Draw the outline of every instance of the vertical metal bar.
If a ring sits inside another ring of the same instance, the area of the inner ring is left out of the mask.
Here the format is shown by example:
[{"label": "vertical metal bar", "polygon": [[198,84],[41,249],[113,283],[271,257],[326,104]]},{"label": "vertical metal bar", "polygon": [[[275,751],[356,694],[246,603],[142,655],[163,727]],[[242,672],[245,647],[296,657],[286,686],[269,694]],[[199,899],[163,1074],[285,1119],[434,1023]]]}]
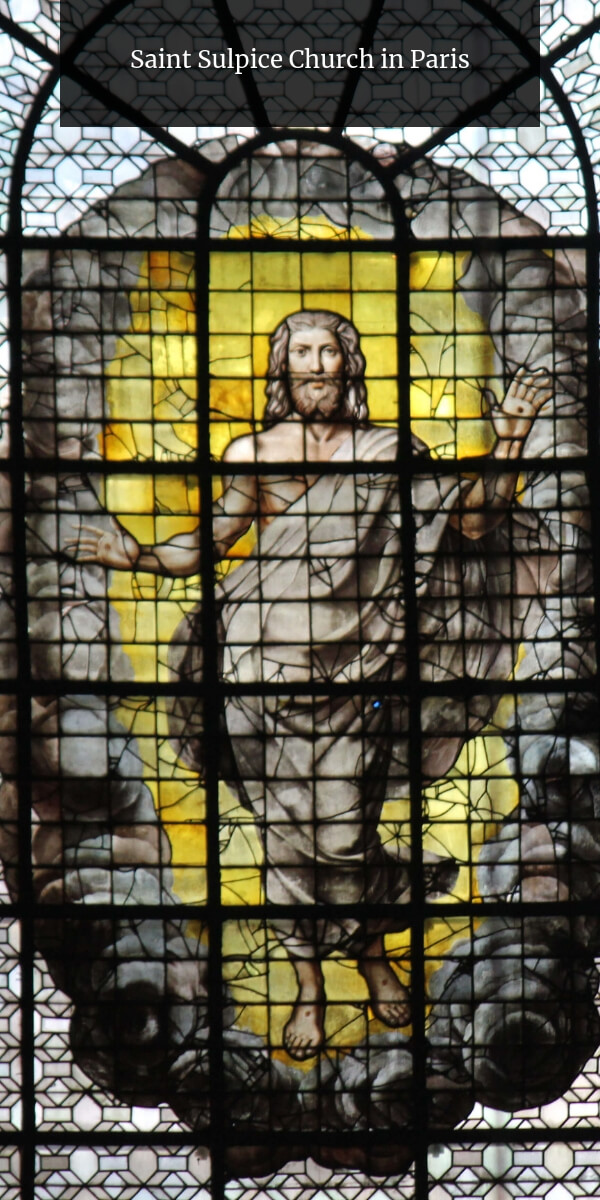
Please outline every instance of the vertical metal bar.
[{"label": "vertical metal bar", "polygon": [[15,622],[16,626],[17,778],[19,801],[18,826],[18,889],[17,910],[19,914],[21,937],[21,1063],[22,1069],[21,1200],[33,1200],[35,1173],[34,1006],[34,925],[35,905],[32,871],[31,838],[32,775],[31,768],[31,708],[32,688],[28,630],[25,493],[26,471],[23,420],[23,367],[21,354],[22,324],[21,291],[23,245],[20,202],[29,145],[26,137],[16,161],[12,182],[9,216],[9,235],[7,247],[9,324],[11,344],[10,379],[10,455],[8,464],[12,497]]},{"label": "vertical metal bar", "polygon": [[[210,258],[206,223],[209,211],[200,216],[195,256],[196,268],[196,320],[197,384],[198,472],[200,503],[200,549],[205,701],[204,706],[206,779],[207,873],[207,906],[209,945],[209,999],[210,1140],[212,1195],[215,1200],[222,1200],[225,1185],[227,1121],[223,1083],[222,921],[219,834],[219,717],[221,709],[221,690],[219,674],[215,593],[210,434],[209,321]],[[208,702],[211,695],[215,703]]]},{"label": "vertical metal bar", "polygon": [[415,466],[413,454],[410,403],[410,252],[408,239],[400,228],[400,215],[396,213],[398,268],[397,303],[398,348],[399,436],[399,487],[402,521],[402,545],[405,611],[406,684],[409,688],[408,707],[408,736],[411,854],[411,888],[412,914],[410,959],[411,963],[412,1051],[412,1083],[415,1190],[416,1200],[427,1200],[427,1047],[425,1034],[424,905],[425,901],[422,822],[421,697],[415,551],[415,524],[412,489]]}]

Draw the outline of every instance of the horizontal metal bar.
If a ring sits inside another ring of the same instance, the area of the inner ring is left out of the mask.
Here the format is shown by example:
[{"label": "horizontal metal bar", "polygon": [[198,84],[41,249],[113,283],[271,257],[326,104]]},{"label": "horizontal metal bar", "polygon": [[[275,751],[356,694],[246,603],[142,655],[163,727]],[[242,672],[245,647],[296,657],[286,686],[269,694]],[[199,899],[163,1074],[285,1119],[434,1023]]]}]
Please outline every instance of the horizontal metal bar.
[{"label": "horizontal metal bar", "polygon": [[[441,476],[485,471],[493,474],[538,473],[587,471],[592,461],[590,455],[534,457],[523,456],[517,460],[498,459],[486,454],[450,459],[427,458],[407,448],[401,459],[390,459],[337,461],[291,460],[225,463],[214,460],[208,469],[213,478],[229,477],[233,475],[289,476],[293,474],[322,475],[382,475],[408,471],[419,478],[430,475]],[[139,475],[148,476],[186,476],[198,474],[199,466],[197,459],[184,459],[176,461],[86,459],[44,458],[38,456],[26,459],[26,469],[31,474],[57,474],[75,476]],[[0,474],[11,469],[11,460],[0,458]],[[115,423],[108,418],[106,424]]]},{"label": "horizontal metal bar", "polygon": [[[367,919],[397,917],[399,931],[410,928],[411,918],[416,914],[431,921],[464,919],[479,922],[487,918],[501,918],[513,920],[537,917],[559,916],[573,920],[582,916],[598,917],[598,900],[524,901],[486,901],[476,897],[471,901],[426,901],[418,906],[409,900],[405,903],[359,903],[295,904],[285,905],[269,903],[255,904],[198,903],[130,904],[101,904],[83,903],[45,904],[37,903],[27,909],[27,917],[39,922],[61,920],[68,922],[91,922],[99,920],[128,921],[133,922],[151,919],[170,921],[202,921],[210,919],[222,923],[244,921],[255,921],[266,924],[280,918],[320,920],[339,917]],[[17,900],[0,906],[0,918],[18,919],[24,912]],[[191,828],[205,823],[188,821],[184,823]],[[247,869],[247,864],[240,864],[240,869]],[[423,826],[429,826],[430,822],[424,819]],[[61,866],[53,863],[53,871]],[[474,863],[458,863],[467,867]],[[169,870],[173,863],[163,865]],[[247,824],[252,826],[253,822],[249,817]],[[230,823],[224,817],[223,825]]]}]

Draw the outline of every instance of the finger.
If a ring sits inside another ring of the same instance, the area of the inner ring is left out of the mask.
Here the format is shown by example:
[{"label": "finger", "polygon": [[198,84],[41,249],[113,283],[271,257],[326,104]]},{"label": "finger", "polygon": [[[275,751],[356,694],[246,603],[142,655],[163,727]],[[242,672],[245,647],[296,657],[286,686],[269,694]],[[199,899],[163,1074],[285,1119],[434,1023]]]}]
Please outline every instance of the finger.
[{"label": "finger", "polygon": [[110,521],[113,528],[116,532],[122,533],[123,531],[121,526],[118,520],[114,516],[110,516]]},{"label": "finger", "polygon": [[525,377],[532,377],[542,372],[548,373],[548,368],[543,366],[533,367],[528,364],[523,364],[514,374],[514,379],[521,379]]},{"label": "finger", "polygon": [[514,379],[520,384],[524,383],[531,386],[538,386],[541,381],[546,380],[551,383],[552,376],[545,366],[533,369],[529,368],[523,368],[515,375]]},{"label": "finger", "polygon": [[528,383],[533,378],[533,374],[530,368],[525,365],[518,370],[512,378],[511,385],[517,388],[520,388]]},{"label": "finger", "polygon": [[93,525],[90,525],[83,523],[78,527],[82,530],[85,530],[94,534],[100,537],[105,535],[105,531]]},{"label": "finger", "polygon": [[549,375],[550,372],[548,367],[541,365],[534,367],[528,364],[523,364],[515,373],[515,378],[520,378],[524,376],[528,376],[532,377],[544,373]]},{"label": "finger", "polygon": [[526,394],[527,390],[526,376],[522,373],[513,378],[506,392],[506,399],[523,399]]},{"label": "finger", "polygon": [[553,388],[550,386],[538,386],[532,387],[529,396],[530,401],[537,411],[544,404],[553,396]]},{"label": "finger", "polygon": [[535,386],[535,377],[530,371],[522,374],[519,378],[517,387],[518,391],[522,394],[526,392]]},{"label": "finger", "polygon": [[547,391],[549,388],[552,395],[551,377],[546,373],[536,373],[523,374],[515,386],[513,384],[509,390],[518,400],[523,400],[533,403],[538,404],[540,391]]}]

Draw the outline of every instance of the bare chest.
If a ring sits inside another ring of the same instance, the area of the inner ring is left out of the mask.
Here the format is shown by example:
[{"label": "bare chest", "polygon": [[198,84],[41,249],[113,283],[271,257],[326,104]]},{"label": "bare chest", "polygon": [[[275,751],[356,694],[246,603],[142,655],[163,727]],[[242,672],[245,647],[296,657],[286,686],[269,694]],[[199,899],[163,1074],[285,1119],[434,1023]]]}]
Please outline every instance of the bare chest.
[{"label": "bare chest", "polygon": [[[321,442],[311,438],[304,429],[290,422],[289,428],[271,431],[271,439],[264,446],[266,462],[272,457],[273,461],[289,460],[290,474],[267,473],[258,477],[258,498],[259,520],[262,526],[294,504],[315,482],[319,474],[319,462],[328,462],[348,435],[347,429],[341,429],[338,435]],[[303,463],[307,460],[315,465],[314,474],[293,473],[294,462]]]},{"label": "bare chest", "polygon": [[267,525],[276,516],[287,510],[291,506],[305,493],[315,480],[316,476],[308,477],[304,475],[273,476],[267,475],[258,478],[258,518],[261,526]]}]

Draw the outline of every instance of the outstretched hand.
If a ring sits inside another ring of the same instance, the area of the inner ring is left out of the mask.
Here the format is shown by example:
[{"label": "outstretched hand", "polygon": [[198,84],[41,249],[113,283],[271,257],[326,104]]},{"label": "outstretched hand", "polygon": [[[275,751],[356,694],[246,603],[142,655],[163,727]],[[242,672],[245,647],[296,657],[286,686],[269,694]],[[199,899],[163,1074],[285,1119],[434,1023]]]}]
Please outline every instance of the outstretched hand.
[{"label": "outstretched hand", "polygon": [[72,527],[77,529],[77,536],[67,539],[65,543],[65,550],[72,553],[78,562],[87,562],[96,563],[110,568],[130,570],[134,569],[140,554],[140,547],[136,539],[123,528],[115,518],[111,517],[112,530],[107,532],[91,525],[83,524]]},{"label": "outstretched hand", "polygon": [[515,375],[510,384],[502,403],[491,403],[490,413],[495,432],[500,441],[524,442],[539,410],[553,394],[552,378],[545,368],[532,371],[524,366]]}]

